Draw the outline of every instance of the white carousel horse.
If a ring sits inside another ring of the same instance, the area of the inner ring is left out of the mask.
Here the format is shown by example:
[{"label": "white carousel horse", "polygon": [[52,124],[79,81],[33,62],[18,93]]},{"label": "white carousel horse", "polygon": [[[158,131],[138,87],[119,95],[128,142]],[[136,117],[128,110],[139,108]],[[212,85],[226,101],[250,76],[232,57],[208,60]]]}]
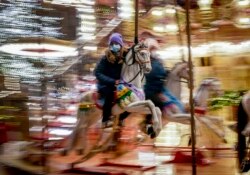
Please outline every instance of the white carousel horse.
[{"label": "white carousel horse", "polygon": [[[221,90],[220,82],[218,79],[214,78],[205,78],[201,83],[195,95],[194,100],[195,104],[195,108],[201,108],[206,111],[207,105],[207,101],[211,96],[212,95],[220,95],[222,91]],[[188,64],[185,62],[181,63],[179,63],[174,66],[173,69],[168,76],[168,81],[167,79],[166,87],[172,94],[180,99],[181,87],[181,78],[183,78],[187,80],[189,80],[188,75]],[[164,124],[166,118],[168,122],[175,122],[185,124],[190,124],[191,120],[191,114],[189,113],[178,111],[176,107],[173,105],[164,109],[162,112],[163,117],[162,118]],[[194,117],[198,120],[203,123],[209,128],[217,135],[224,140],[224,135],[225,137],[224,131],[221,127],[223,122],[221,118],[214,116],[203,115],[203,117]]]},{"label": "white carousel horse", "polygon": [[[131,113],[148,114],[152,114],[153,128],[157,136],[162,128],[161,113],[160,109],[156,107],[150,100],[145,100],[143,88],[142,83],[144,77],[144,73],[147,73],[151,71],[151,66],[150,55],[148,50],[143,43],[139,43],[131,48],[127,55],[123,64],[121,75],[121,80],[122,84],[118,85],[118,89],[126,87],[124,91],[129,90],[129,95],[124,99],[119,100],[120,104],[115,104],[112,108],[112,115],[116,118],[125,111]],[[96,124],[101,117],[85,115],[85,111],[78,110],[78,117],[79,121],[75,130],[75,134],[73,134],[72,142],[68,148],[69,150],[73,148],[74,143],[77,138],[77,134],[81,133],[82,137],[86,137],[87,130],[91,125]],[[94,89],[93,91],[89,91],[82,94],[80,102],[83,103],[85,102],[96,103],[95,96],[96,92]],[[84,148],[86,143],[82,143],[82,147]],[[86,139],[82,138],[83,141],[86,141]]]}]

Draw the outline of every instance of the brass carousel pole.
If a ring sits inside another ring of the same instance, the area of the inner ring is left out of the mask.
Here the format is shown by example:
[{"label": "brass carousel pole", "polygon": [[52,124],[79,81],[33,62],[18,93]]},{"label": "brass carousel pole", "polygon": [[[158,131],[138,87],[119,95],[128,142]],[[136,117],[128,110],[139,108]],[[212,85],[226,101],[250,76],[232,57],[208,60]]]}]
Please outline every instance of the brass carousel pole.
[{"label": "brass carousel pole", "polygon": [[135,0],[135,34],[134,43],[137,44],[138,44],[139,40],[138,42],[138,15],[139,7],[138,2],[139,4],[138,0]]},{"label": "brass carousel pole", "polygon": [[192,151],[192,175],[196,175],[196,156],[195,152],[196,140],[196,132],[194,115],[194,111],[193,92],[193,68],[191,50],[191,39],[190,22],[190,18],[189,14],[190,8],[190,0],[186,0],[185,6],[186,12],[186,31],[187,37],[188,55],[189,73],[190,82],[189,86],[190,90],[189,100],[191,113],[191,133]]}]

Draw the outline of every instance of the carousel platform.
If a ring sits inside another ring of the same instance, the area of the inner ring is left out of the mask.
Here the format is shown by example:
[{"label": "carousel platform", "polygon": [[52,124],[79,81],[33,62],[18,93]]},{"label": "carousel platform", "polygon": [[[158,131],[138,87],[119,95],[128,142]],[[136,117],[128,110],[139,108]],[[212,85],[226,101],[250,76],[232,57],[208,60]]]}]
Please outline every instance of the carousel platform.
[{"label": "carousel platform", "polygon": [[[119,151],[114,151],[100,152],[95,154],[85,161],[80,161],[76,164],[72,164],[84,157],[76,151],[72,151],[65,155],[57,154],[52,154],[47,157],[46,166],[37,166],[31,165],[21,159],[16,159],[6,156],[0,156],[0,174],[3,175],[41,175],[74,175],[83,174],[120,175],[153,175],[157,174],[162,175],[192,175],[192,167],[191,146],[189,145],[190,135],[190,130],[189,126],[173,123],[169,123],[155,140],[149,139],[142,143],[138,144],[131,142],[125,142],[120,145]],[[232,140],[227,143],[223,143],[214,135],[207,130],[203,128],[201,132],[197,132],[196,157],[196,167],[197,175],[239,175],[237,163],[237,154],[231,144],[236,140]]]}]

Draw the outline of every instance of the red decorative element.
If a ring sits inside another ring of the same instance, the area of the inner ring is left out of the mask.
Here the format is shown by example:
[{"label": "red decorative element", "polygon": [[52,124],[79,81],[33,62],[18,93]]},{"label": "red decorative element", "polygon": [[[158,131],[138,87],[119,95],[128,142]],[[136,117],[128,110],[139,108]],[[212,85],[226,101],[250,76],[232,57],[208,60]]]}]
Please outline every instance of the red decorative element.
[{"label": "red decorative element", "polygon": [[94,92],[96,93],[93,93],[92,97],[94,101],[97,108],[102,110],[102,106],[99,101],[98,98],[99,100],[99,96],[98,92]]},{"label": "red decorative element", "polygon": [[109,175],[129,175],[126,173],[122,172],[122,170],[118,171],[120,170],[109,169],[102,167],[98,167],[94,166],[92,167],[87,167],[75,168],[67,170],[65,170],[60,174],[63,174],[61,175],[70,173],[74,174],[72,173],[83,174],[92,174]]},{"label": "red decorative element", "polygon": [[51,135],[47,133],[40,133],[38,134],[34,134],[29,137],[34,140],[39,140],[44,141],[49,140],[49,139]]},{"label": "red decorative element", "polygon": [[22,51],[35,52],[39,53],[52,52],[56,52],[56,50],[46,49],[45,48],[37,49],[28,48],[26,49],[22,49]]},{"label": "red decorative element", "polygon": [[205,115],[206,111],[206,109],[202,107],[195,107],[194,110],[195,114]]},{"label": "red decorative element", "polygon": [[[165,163],[192,163],[192,158],[193,158],[191,154],[191,152],[189,152],[181,150],[178,150],[175,152],[174,159],[170,161],[166,161]],[[201,150],[196,150],[196,164],[204,166],[207,165],[211,165],[209,164],[214,163],[212,161],[206,158],[204,154],[203,154]]]}]

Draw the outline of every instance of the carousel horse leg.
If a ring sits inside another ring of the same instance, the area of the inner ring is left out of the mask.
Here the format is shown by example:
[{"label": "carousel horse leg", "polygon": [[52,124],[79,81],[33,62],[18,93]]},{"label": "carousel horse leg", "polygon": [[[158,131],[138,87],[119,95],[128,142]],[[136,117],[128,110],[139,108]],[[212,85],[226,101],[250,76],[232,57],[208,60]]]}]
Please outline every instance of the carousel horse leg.
[{"label": "carousel horse leg", "polygon": [[167,119],[168,121],[173,122],[184,124],[188,124],[188,126],[191,122],[191,115],[188,113],[179,113],[175,114],[167,112],[164,109],[163,116],[163,117]]},{"label": "carousel horse leg", "polygon": [[152,125],[154,132],[155,136],[154,137],[158,136],[162,128],[161,112],[160,109],[154,105],[151,100],[148,100],[144,101],[134,102],[128,105],[125,109],[126,111],[130,112],[134,112],[142,114],[152,114]]},{"label": "carousel horse leg", "polygon": [[[69,151],[72,151],[77,144],[79,138],[81,134],[82,133],[84,132],[85,133],[81,135],[86,137],[86,132],[87,122],[85,118],[86,116],[86,111],[78,111],[78,118],[76,124],[76,125],[73,130],[69,138],[67,139],[69,140],[62,153],[63,156],[67,155]],[[80,153],[81,152],[86,145],[82,145],[80,149]],[[83,139],[86,140],[86,139],[87,138]]]},{"label": "carousel horse leg", "polygon": [[213,120],[209,120],[211,119],[205,116],[203,117],[197,117],[198,120],[206,126],[214,133],[220,138],[221,138],[224,143],[228,143],[227,142],[225,138],[225,133],[223,129],[220,128],[224,126],[218,126],[217,123],[214,123]]},{"label": "carousel horse leg", "polygon": [[[214,120],[209,118],[209,117],[204,116],[202,117],[195,117],[196,121],[198,120],[206,126],[220,138],[226,143],[225,137],[225,133],[223,129],[222,129],[217,125],[217,121],[219,121],[219,118],[218,120],[214,119]],[[165,114],[162,116],[168,118],[166,119],[172,122],[175,122],[183,124],[190,124],[191,118],[191,114],[187,113],[180,113],[174,114],[172,113],[168,110],[164,110],[163,114]],[[215,120],[216,122],[216,123],[214,122]]]}]

